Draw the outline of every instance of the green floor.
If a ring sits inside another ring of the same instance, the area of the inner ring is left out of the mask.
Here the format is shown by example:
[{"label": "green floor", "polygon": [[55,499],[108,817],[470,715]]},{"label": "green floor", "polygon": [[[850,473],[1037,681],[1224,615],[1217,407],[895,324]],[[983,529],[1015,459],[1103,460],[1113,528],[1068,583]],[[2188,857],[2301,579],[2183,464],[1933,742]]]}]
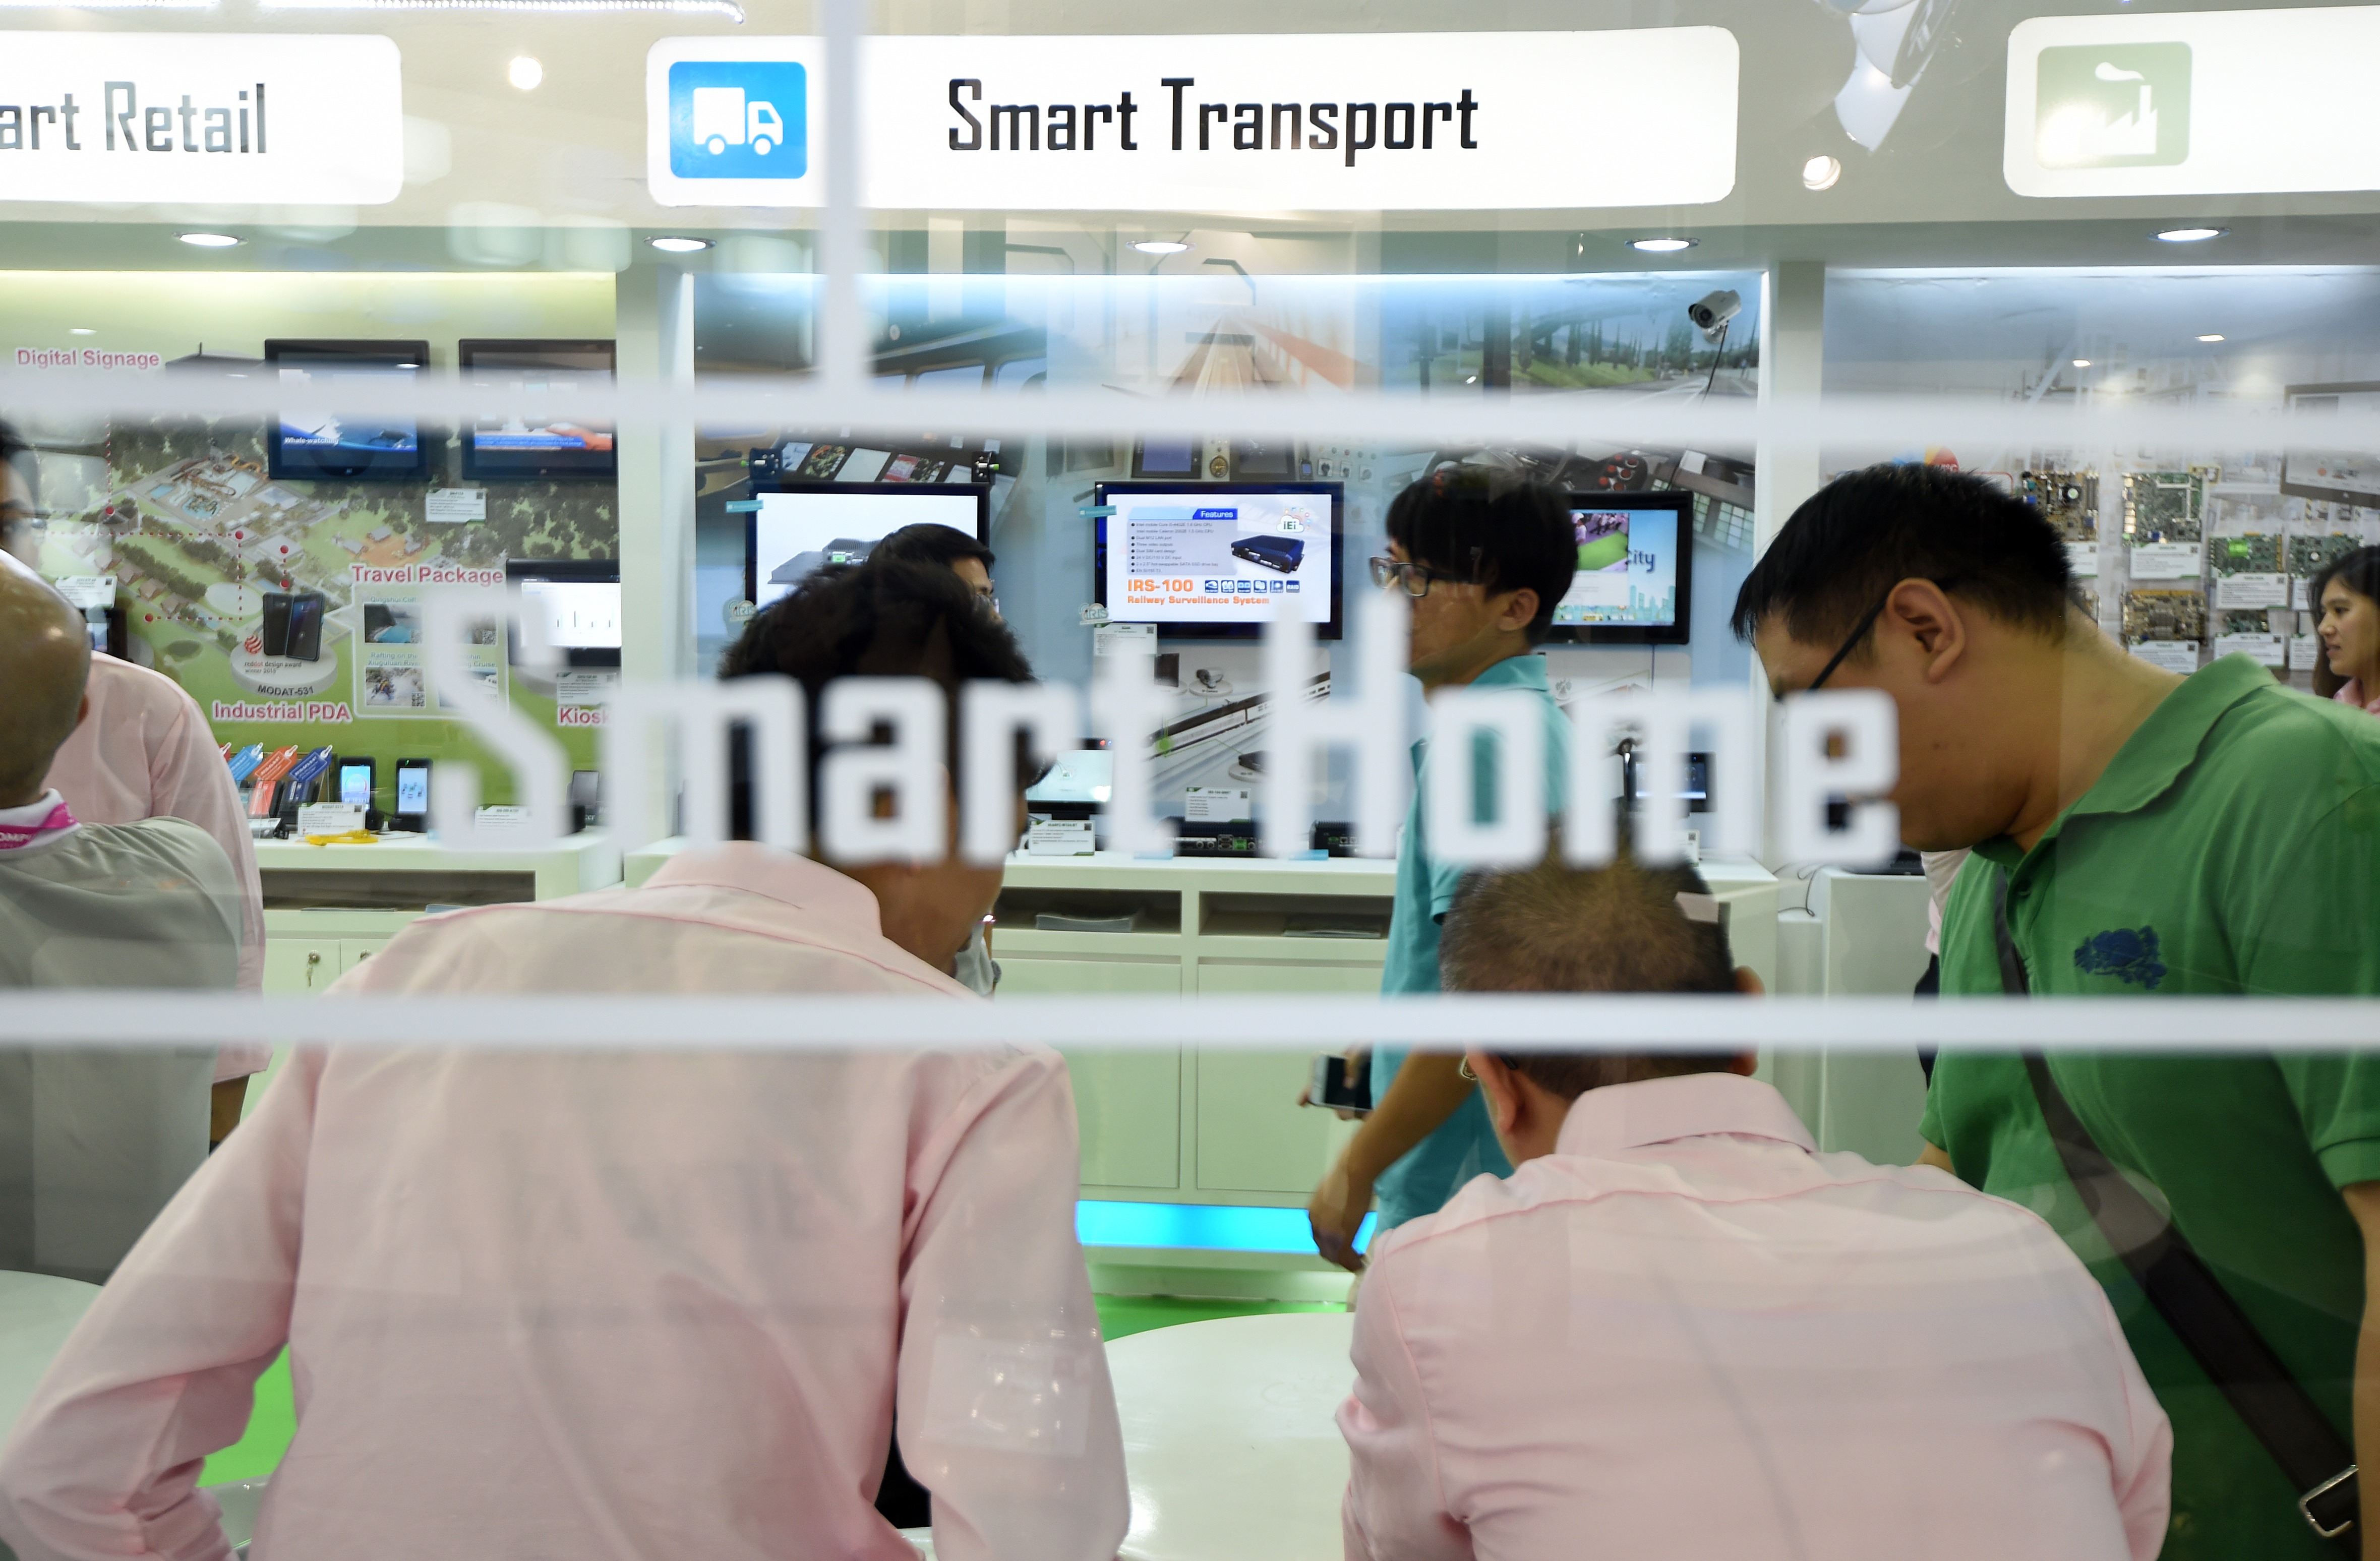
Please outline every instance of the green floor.
[{"label": "green floor", "polygon": [[[207,1458],[200,1482],[210,1484],[271,1475],[286,1447],[296,1428],[286,1353],[259,1381],[254,1408],[246,1434],[238,1444]],[[1095,1298],[1105,1337],[1111,1340],[1158,1327],[1222,1317],[1264,1313],[1341,1311],[1340,1303],[1237,1301],[1168,1298],[1101,1296]]]}]

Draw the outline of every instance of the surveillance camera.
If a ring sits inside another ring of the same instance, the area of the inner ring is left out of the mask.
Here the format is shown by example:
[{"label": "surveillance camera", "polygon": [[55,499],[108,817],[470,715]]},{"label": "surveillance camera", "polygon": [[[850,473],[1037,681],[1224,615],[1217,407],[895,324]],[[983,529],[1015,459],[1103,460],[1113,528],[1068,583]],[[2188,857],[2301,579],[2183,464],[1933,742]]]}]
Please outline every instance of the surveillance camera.
[{"label": "surveillance camera", "polygon": [[1739,313],[1742,307],[1741,296],[1734,290],[1721,289],[1709,294],[1689,306],[1686,312],[1694,324],[1706,333],[1714,331]]}]

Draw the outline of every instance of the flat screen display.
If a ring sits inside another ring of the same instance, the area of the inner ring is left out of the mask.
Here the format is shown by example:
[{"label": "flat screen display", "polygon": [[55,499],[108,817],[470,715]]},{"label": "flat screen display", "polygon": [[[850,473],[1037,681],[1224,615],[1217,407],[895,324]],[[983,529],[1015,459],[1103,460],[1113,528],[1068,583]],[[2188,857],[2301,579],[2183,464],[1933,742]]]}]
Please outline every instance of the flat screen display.
[{"label": "flat screen display", "polygon": [[468,384],[504,391],[513,403],[505,410],[477,416],[462,442],[462,473],[467,478],[490,479],[571,477],[608,478],[617,474],[614,427],[561,405],[543,412],[537,404],[550,398],[559,403],[577,391],[610,385],[615,371],[615,348],[612,341],[465,340],[457,344],[457,365]]},{"label": "flat screen display", "polygon": [[620,666],[622,594],[616,560],[507,560],[506,581],[521,590],[524,612],[540,615],[549,645],[565,652],[565,664],[573,668],[601,668]]},{"label": "flat screen display", "polygon": [[428,814],[430,768],[427,762],[399,763],[395,775],[395,812],[400,815],[419,816]]},{"label": "flat screen display", "polygon": [[1114,511],[1099,518],[1095,551],[1096,593],[1111,622],[1154,623],[1161,635],[1189,637],[1256,637],[1277,616],[1311,623],[1323,639],[1340,635],[1342,488],[1336,483],[1145,483],[1098,484],[1097,505]]},{"label": "flat screen display", "polygon": [[374,785],[374,766],[370,762],[343,761],[339,768],[338,799],[341,804],[350,805],[371,806]]},{"label": "flat screen display", "polygon": [[975,484],[862,483],[783,483],[778,490],[756,493],[760,508],[747,516],[747,595],[757,608],[765,608],[788,593],[814,570],[832,563],[861,563],[881,538],[910,525],[940,524],[986,540],[989,517],[989,487]]},{"label": "flat screen display", "polygon": [[1577,549],[1577,568],[1570,587],[1556,607],[1550,640],[1578,643],[1685,643],[1688,637],[1692,553],[1689,494],[1680,491],[1572,496],[1571,520]]},{"label": "flat screen display", "polygon": [[374,341],[330,342],[267,340],[264,356],[284,390],[294,393],[293,404],[275,417],[267,438],[269,476],[294,478],[403,478],[419,476],[427,467],[423,436],[416,417],[405,412],[358,413],[342,410],[336,397],[342,389],[409,387],[428,366],[427,342]]}]

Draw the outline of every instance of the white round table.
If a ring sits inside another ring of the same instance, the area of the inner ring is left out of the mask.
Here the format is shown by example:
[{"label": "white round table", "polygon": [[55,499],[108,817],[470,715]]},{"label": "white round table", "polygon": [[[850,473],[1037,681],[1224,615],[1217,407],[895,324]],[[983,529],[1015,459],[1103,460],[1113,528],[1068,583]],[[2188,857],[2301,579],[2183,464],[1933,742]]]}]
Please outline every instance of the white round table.
[{"label": "white round table", "polygon": [[1107,1351],[1120,1413],[1131,1499],[1131,1527],[1119,1555],[1126,1561],[1342,1561],[1341,1510],[1349,1458],[1333,1415],[1352,1388],[1352,1313],[1318,1312],[1226,1318],[1158,1328],[1112,1342]]},{"label": "white round table", "polygon": [[98,1285],[40,1274],[0,1270],[0,1441],[4,1441],[33,1395],[51,1362],[100,1291]]}]

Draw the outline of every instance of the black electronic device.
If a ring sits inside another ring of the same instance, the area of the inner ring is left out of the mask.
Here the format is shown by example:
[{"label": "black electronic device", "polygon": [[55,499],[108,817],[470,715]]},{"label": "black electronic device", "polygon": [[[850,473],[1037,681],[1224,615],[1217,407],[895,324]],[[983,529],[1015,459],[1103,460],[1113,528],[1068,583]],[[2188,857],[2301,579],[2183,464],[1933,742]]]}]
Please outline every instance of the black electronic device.
[{"label": "black electronic device", "polygon": [[573,813],[573,833],[582,832],[590,826],[601,822],[601,772],[593,769],[573,770],[568,786],[567,798]]},{"label": "black electronic device", "polygon": [[1694,556],[1691,493],[1682,490],[1572,492],[1570,502],[1578,563],[1570,588],[1557,606],[1548,642],[1608,645],[1682,645],[1689,642]]},{"label": "black electronic device", "polygon": [[1354,831],[1352,823],[1337,821],[1318,821],[1313,825],[1310,836],[1310,848],[1332,857],[1352,857],[1356,855]]},{"label": "black electronic device", "polygon": [[1151,623],[1162,637],[1256,639],[1276,615],[1304,620],[1323,641],[1342,638],[1344,488],[1338,482],[1143,481],[1094,484],[1096,518],[1093,549],[1094,598],[1113,623]]},{"label": "black electronic device", "polygon": [[[1686,803],[1688,814],[1712,811],[1709,789],[1710,754],[1703,752],[1690,752],[1687,756],[1687,780],[1680,794]],[[1623,746],[1621,754],[1622,775],[1622,793],[1625,805],[1633,809],[1638,796],[1638,758],[1632,744]]]},{"label": "black electronic device", "polygon": [[[613,424],[582,417],[565,405],[548,416],[529,415],[517,405],[508,411],[476,417],[461,440],[461,472],[468,479],[580,478],[609,478],[617,475],[616,436]],[[516,340],[465,339],[457,343],[457,367],[467,384],[499,389],[524,399],[550,393],[564,398],[574,391],[610,385],[616,373],[616,345],[612,340]]]},{"label": "black electronic device", "polygon": [[1200,442],[1192,436],[1146,438],[1135,446],[1132,472],[1135,478],[1195,479],[1201,476]]},{"label": "black electronic device", "polygon": [[409,832],[427,832],[429,820],[431,760],[426,758],[399,758],[396,763],[395,774],[395,805],[391,812],[392,828]]},{"label": "black electronic device", "polygon": [[783,463],[780,449],[776,447],[753,447],[747,450],[747,479],[753,482],[772,482],[783,477]]},{"label": "black electronic device", "polygon": [[285,657],[287,653],[291,597],[285,592],[265,592],[263,596],[259,635],[261,654],[273,657]]},{"label": "black electronic device", "polygon": [[369,756],[341,756],[334,761],[335,800],[344,805],[374,807],[376,790],[376,760]]},{"label": "black electronic device", "polygon": [[1370,1078],[1370,1053],[1366,1050],[1351,1059],[1339,1054],[1321,1053],[1312,1059],[1306,1106],[1343,1110],[1357,1114],[1368,1113],[1374,1106]]},{"label": "black electronic device", "polygon": [[758,509],[746,514],[745,597],[762,609],[794,589],[810,572],[832,563],[862,562],[876,541],[912,524],[944,524],[983,541],[989,539],[990,490],[988,483],[836,482],[812,479],[752,484]]},{"label": "black electronic device", "polygon": [[289,659],[305,661],[318,661],[321,658],[322,637],[326,604],[323,593],[310,591],[291,593],[288,598],[286,644],[285,653]]},{"label": "black electronic device", "polygon": [[1260,853],[1256,823],[1249,821],[1184,821],[1178,826],[1173,853],[1183,857],[1257,858]]},{"label": "black electronic device", "polygon": [[299,402],[273,417],[266,434],[268,474],[274,478],[353,480],[417,478],[429,472],[428,442],[411,411],[370,411],[349,415],[337,408],[336,393],[343,388],[381,389],[411,385],[428,369],[430,346],[422,341],[273,339],[264,343],[265,366]]},{"label": "black electronic device", "polygon": [[[521,589],[524,611],[542,610],[548,644],[562,653],[566,665],[573,669],[618,668],[621,664],[621,580],[616,559],[507,559],[505,566],[507,583]],[[518,664],[516,637],[507,633],[514,661]]]}]

